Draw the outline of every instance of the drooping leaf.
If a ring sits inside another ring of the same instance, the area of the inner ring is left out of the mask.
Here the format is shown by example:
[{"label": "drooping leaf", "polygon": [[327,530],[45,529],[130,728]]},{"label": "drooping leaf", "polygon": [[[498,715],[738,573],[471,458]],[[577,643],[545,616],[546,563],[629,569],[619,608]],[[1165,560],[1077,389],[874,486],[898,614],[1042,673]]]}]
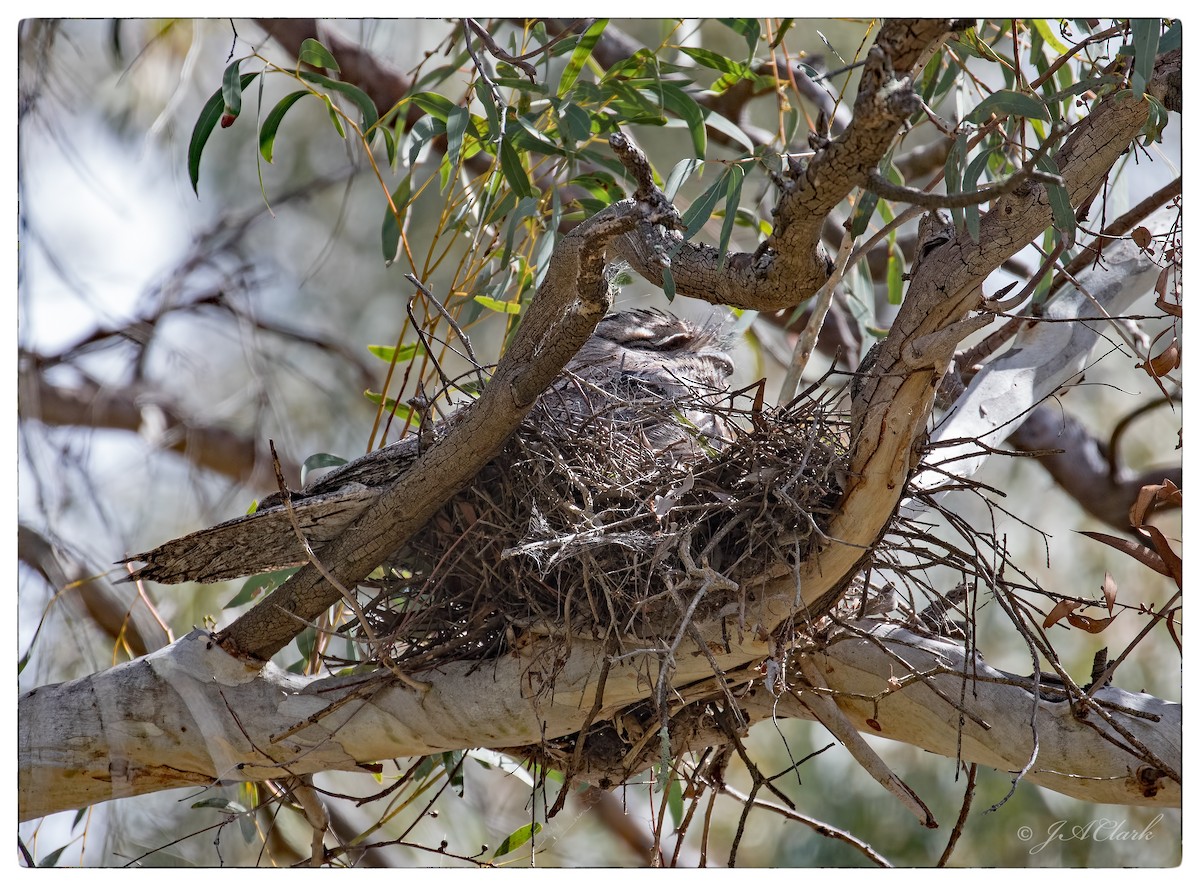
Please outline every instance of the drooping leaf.
[{"label": "drooping leaf", "polygon": [[338,110],[330,98],[326,95],[320,96],[324,103],[333,126],[340,137],[346,139],[346,132],[341,120]]},{"label": "drooping leaf", "polygon": [[500,144],[500,158],[501,170],[511,189],[519,197],[527,197],[532,196],[532,187],[527,174],[522,165],[518,154],[508,139]]},{"label": "drooping leaf", "polygon": [[[235,118],[240,114],[242,101],[242,85],[239,67],[242,59],[237,59],[228,65],[223,74],[221,91],[224,104],[225,116]],[[223,122],[223,126],[230,125]]]},{"label": "drooping leaf", "polygon": [[682,219],[685,229],[685,239],[690,239],[701,229],[711,216],[717,202],[725,191],[729,170],[727,167],[722,173],[691,205],[683,214]]},{"label": "drooping leaf", "polygon": [[456,106],[446,118],[447,148],[447,156],[451,167],[457,167],[460,161],[462,151],[463,137],[470,122],[471,115],[466,108]]},{"label": "drooping leaf", "polygon": [[[1055,229],[1062,238],[1067,247],[1073,246],[1075,241],[1076,223],[1075,213],[1070,201],[1069,193],[1063,185],[1053,184],[1046,184],[1047,195],[1052,211],[1053,224]],[[1044,156],[1037,165],[1046,172],[1055,175],[1060,173],[1052,156]]]},{"label": "drooping leaf", "polygon": [[[403,225],[407,215],[411,193],[411,185],[412,175],[410,171],[401,181],[391,196],[391,205],[385,205],[384,216],[381,228],[381,235],[383,255],[386,264],[390,265],[398,256]],[[392,206],[397,210],[395,214],[392,210]]]},{"label": "drooping leaf", "polygon": [[420,118],[413,126],[409,134],[409,144],[408,161],[410,166],[416,163],[418,155],[425,144],[437,136],[445,132],[445,121],[432,116],[426,116]]},{"label": "drooping leaf", "polygon": [[501,263],[507,263],[512,253],[516,232],[522,221],[536,213],[539,201],[533,197],[525,197],[520,199],[513,211],[509,214],[505,240],[505,246],[501,258]]},{"label": "drooping leaf", "polygon": [[697,159],[704,159],[707,146],[707,136],[704,112],[692,97],[676,84],[663,82],[660,87],[664,106],[686,123],[692,139],[693,150]]},{"label": "drooping leaf", "polygon": [[273,162],[273,148],[278,129],[284,117],[293,105],[300,99],[310,94],[304,90],[298,90],[281,99],[269,113],[259,130],[259,143],[260,153],[264,160],[269,163]]},{"label": "drooping leaf", "polygon": [[865,232],[879,202],[879,195],[871,191],[863,191],[852,216],[851,231],[852,237],[859,237]]},{"label": "drooping leaf", "polygon": [[886,275],[888,303],[897,305],[901,303],[903,298],[904,284],[903,276],[905,271],[904,257],[899,249],[890,244],[889,248]]},{"label": "drooping leaf", "polygon": [[1134,58],[1134,67],[1131,85],[1136,94],[1144,94],[1153,72],[1153,67],[1158,48],[1161,24],[1159,19],[1132,19],[1131,24]]},{"label": "drooping leaf", "polygon": [[685,159],[676,163],[666,180],[663,190],[664,194],[669,202],[674,200],[679,188],[686,179],[703,166],[703,161],[696,159]]},{"label": "drooping leaf", "polygon": [[[218,89],[209,99],[202,109],[194,127],[189,144],[188,155],[188,173],[194,192],[198,195],[199,166],[202,154],[209,137],[224,113],[225,103],[222,90]],[[243,91],[254,78],[258,76],[258,72],[240,75],[240,86]]]},{"label": "drooping leaf", "polygon": [[570,101],[561,103],[559,110],[564,144],[573,147],[575,143],[587,141],[592,135],[592,122],[590,114],[578,105]]},{"label": "drooping leaf", "polygon": [[732,165],[728,171],[726,190],[725,216],[722,225],[719,243],[719,248],[722,258],[722,266],[726,260],[728,248],[736,218],[744,176],[744,171],[740,165]]}]

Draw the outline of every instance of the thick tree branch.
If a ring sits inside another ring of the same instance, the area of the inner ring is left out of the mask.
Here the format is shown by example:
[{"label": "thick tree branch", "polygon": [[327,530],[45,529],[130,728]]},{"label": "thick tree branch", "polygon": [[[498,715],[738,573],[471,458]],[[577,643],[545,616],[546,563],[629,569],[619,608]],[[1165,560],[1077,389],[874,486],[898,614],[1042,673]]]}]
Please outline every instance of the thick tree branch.
[{"label": "thick tree branch", "polygon": [[1122,465],[1112,472],[1107,444],[1093,436],[1086,427],[1057,404],[1044,404],[1034,409],[1006,441],[1019,451],[1032,452],[1058,450],[1037,459],[1063,491],[1074,499],[1089,513],[1120,531],[1130,530],[1129,510],[1144,485],[1160,483],[1166,478],[1182,488],[1183,468],[1176,466],[1136,472]]},{"label": "thick tree branch", "polygon": [[[81,426],[144,433],[148,426],[154,428],[154,441],[185,456],[197,465],[259,488],[266,488],[272,475],[269,456],[258,443],[226,429],[197,423],[184,417],[178,409],[158,395],[111,387],[103,387],[85,378],[72,387],[53,385],[39,372],[27,372],[22,377],[20,408],[21,417],[59,426]],[[283,466],[286,476],[298,478],[300,473],[298,465],[287,462]]]},{"label": "thick tree branch", "polygon": [[816,153],[808,163],[792,172],[774,212],[772,235],[753,253],[722,255],[714,247],[683,241],[679,236],[644,228],[620,243],[622,254],[635,270],[655,284],[662,285],[664,275],[659,255],[671,256],[670,270],[677,292],[718,304],[767,311],[793,306],[819,289],[831,273],[829,259],[819,242],[825,218],[854,188],[864,184],[870,171],[875,168],[910,114],[920,106],[911,87],[917,62],[930,47],[947,34],[948,20],[897,21],[886,22],[868,56],[855,105],[855,117],[843,133]]},{"label": "thick tree branch", "polygon": [[[21,820],[113,799],[177,787],[286,777],[331,770],[366,771],[373,761],[475,747],[522,747],[578,731],[589,710],[571,689],[580,675],[569,662],[555,675],[556,656],[530,657],[530,645],[483,669],[465,662],[419,676],[432,685],[424,695],[368,678],[312,678],[295,675],[271,665],[251,666],[226,654],[207,634],[195,632],[159,652],[87,678],[37,689],[20,698],[18,754]],[[811,658],[840,708],[857,728],[954,758],[960,743],[959,713],[945,700],[963,700],[962,758],[1011,772],[1027,758],[1028,721],[1013,712],[1029,710],[1032,700],[1030,680],[991,669],[981,661],[967,662],[956,644],[914,634],[891,623],[868,622]],[[1027,780],[1081,799],[1137,805],[1179,806],[1180,787],[1075,718],[1058,687],[1046,685],[1038,702],[1039,757]],[[1180,705],[1105,686],[1096,696],[1152,752],[1178,771],[1182,754]],[[801,697],[772,698],[749,668],[727,676],[734,685],[756,681],[740,703],[752,723],[779,715],[812,718]],[[686,702],[720,696],[712,675],[678,690]],[[613,696],[628,705],[646,691],[634,681]],[[898,667],[895,655],[926,677],[911,677]],[[964,673],[974,678],[968,691],[961,688]]]}]

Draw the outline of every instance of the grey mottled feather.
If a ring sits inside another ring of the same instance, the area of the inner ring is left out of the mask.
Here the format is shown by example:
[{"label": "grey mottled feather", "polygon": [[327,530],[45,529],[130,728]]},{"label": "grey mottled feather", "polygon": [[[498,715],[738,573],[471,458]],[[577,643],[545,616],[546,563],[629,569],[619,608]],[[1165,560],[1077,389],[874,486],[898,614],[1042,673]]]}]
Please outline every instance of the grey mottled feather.
[{"label": "grey mottled feather", "polygon": [[[605,432],[623,445],[647,446],[686,457],[702,451],[696,435],[704,437],[705,447],[719,448],[730,432],[721,417],[704,408],[705,398],[718,399],[724,394],[733,366],[715,328],[700,327],[670,315],[652,311],[632,311],[607,316],[544,397],[541,404],[557,426],[573,433]],[[256,512],[192,533],[126,559],[146,563],[129,577],[169,584],[191,581],[216,582],[302,564],[308,560],[278,492],[264,499]],[[296,520],[314,552],[339,535],[375,500],[381,488],[402,473],[418,453],[416,438],[406,438],[331,471],[291,496]]]}]

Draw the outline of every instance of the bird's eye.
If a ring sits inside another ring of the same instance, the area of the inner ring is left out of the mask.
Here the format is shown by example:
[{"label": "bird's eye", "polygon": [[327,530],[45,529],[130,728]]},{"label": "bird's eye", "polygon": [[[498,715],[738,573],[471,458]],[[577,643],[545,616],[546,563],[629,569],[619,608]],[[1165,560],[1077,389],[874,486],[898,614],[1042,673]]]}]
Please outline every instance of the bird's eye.
[{"label": "bird's eye", "polygon": [[650,350],[667,351],[683,350],[689,348],[693,341],[693,336],[686,333],[677,333],[668,336],[651,338],[641,342],[631,343],[636,347],[643,347]]}]

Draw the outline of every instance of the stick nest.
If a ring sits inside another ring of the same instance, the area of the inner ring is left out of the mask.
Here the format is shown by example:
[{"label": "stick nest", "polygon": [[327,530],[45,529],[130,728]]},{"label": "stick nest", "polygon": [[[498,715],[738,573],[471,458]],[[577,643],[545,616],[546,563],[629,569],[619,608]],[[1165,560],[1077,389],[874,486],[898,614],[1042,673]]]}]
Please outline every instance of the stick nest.
[{"label": "stick nest", "polygon": [[[367,646],[366,657],[412,672],[454,661],[484,662],[500,656],[530,629],[564,638],[613,636],[639,645],[673,638],[685,620],[735,615],[744,626],[744,587],[769,566],[803,560],[819,543],[841,491],[836,477],[846,462],[846,427],[824,400],[800,400],[783,409],[755,411],[744,395],[701,407],[715,414],[735,439],[721,442],[704,437],[681,417],[698,404],[657,400],[613,402],[586,421],[567,427],[561,413],[539,403],[497,459],[488,465],[472,485],[454,498],[390,565],[387,578],[363,583],[371,598],[348,629]],[[682,444],[659,452],[646,443],[646,430],[675,421]]]}]

